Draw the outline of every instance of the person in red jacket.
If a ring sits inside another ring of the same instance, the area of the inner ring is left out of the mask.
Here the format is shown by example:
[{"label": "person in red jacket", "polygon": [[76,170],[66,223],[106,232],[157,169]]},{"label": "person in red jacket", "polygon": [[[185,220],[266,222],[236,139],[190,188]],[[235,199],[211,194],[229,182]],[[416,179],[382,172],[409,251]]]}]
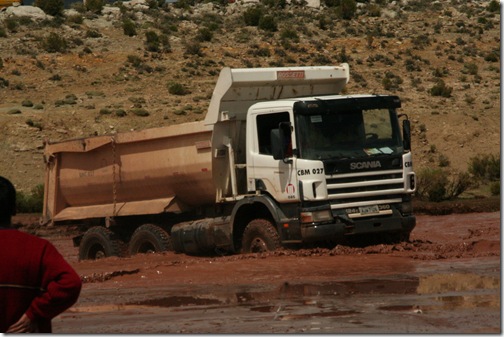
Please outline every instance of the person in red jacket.
[{"label": "person in red jacket", "polygon": [[16,194],[14,186],[6,179],[0,176],[0,333],[11,333],[30,332],[41,333],[52,332],[51,320],[74,304],[77,300],[80,294],[82,282],[79,276],[50,242],[44,239],[11,228],[11,216],[16,214]]}]

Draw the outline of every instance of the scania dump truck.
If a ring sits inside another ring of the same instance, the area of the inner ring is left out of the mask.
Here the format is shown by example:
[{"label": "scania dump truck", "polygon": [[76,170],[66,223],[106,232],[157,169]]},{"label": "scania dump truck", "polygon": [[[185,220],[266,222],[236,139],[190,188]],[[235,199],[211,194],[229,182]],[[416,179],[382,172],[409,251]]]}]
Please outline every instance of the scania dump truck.
[{"label": "scania dump truck", "polygon": [[82,260],[109,256],[173,250],[189,254],[225,254],[269,251],[285,246],[334,242],[347,237],[387,235],[395,240],[407,240],[415,225],[411,199],[416,183],[410,148],[410,125],[406,115],[397,114],[402,102],[396,95],[340,95],[350,78],[348,63],[337,66],[233,69],[222,68],[204,120],[177,125],[50,143],[46,143],[44,153],[46,168],[44,205],[41,221],[46,224],[81,224],[86,232],[73,239]]}]

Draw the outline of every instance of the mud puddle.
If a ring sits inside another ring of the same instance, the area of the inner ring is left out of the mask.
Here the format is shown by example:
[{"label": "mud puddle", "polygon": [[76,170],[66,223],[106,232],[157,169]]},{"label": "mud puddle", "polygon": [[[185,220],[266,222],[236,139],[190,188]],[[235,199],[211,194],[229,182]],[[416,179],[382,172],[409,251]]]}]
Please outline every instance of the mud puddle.
[{"label": "mud puddle", "polygon": [[[427,275],[398,275],[332,282],[289,283],[284,282],[276,286],[267,285],[209,286],[176,287],[141,290],[129,295],[118,293],[118,298],[131,299],[123,303],[102,305],[84,304],[75,307],[61,317],[63,321],[71,315],[79,314],[79,321],[88,323],[82,331],[71,328],[72,333],[86,332],[117,333],[133,331],[147,333],[296,333],[300,332],[317,333],[441,333],[445,332],[456,333],[498,332],[500,328],[500,277],[492,272],[495,268],[489,265],[475,271],[488,274],[452,272],[457,267],[451,266],[445,270]],[[102,318],[105,313],[109,323],[117,319],[122,324],[103,324]],[[124,316],[130,316],[132,321],[124,321]],[[473,314],[476,307],[479,314]]]}]

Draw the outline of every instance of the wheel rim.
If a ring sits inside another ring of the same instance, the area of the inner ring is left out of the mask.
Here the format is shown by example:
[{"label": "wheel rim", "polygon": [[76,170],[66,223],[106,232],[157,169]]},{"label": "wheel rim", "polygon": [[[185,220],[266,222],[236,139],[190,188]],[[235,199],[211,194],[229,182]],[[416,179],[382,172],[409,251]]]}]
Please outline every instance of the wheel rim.
[{"label": "wheel rim", "polygon": [[261,238],[257,237],[253,239],[251,243],[251,252],[256,253],[265,252],[268,250],[266,242]]},{"label": "wheel rim", "polygon": [[92,246],[89,252],[88,257],[90,259],[99,259],[104,258],[107,256],[104,249],[105,248],[98,244],[96,244]]}]

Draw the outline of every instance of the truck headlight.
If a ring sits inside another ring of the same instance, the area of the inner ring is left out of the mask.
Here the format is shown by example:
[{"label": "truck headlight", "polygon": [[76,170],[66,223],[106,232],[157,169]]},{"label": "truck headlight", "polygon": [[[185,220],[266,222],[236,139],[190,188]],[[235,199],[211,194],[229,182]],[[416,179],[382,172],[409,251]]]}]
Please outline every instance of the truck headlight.
[{"label": "truck headlight", "polygon": [[326,222],[334,220],[332,214],[331,210],[323,210],[319,211],[313,211],[301,212],[300,216],[301,222],[301,223],[305,223]]}]

